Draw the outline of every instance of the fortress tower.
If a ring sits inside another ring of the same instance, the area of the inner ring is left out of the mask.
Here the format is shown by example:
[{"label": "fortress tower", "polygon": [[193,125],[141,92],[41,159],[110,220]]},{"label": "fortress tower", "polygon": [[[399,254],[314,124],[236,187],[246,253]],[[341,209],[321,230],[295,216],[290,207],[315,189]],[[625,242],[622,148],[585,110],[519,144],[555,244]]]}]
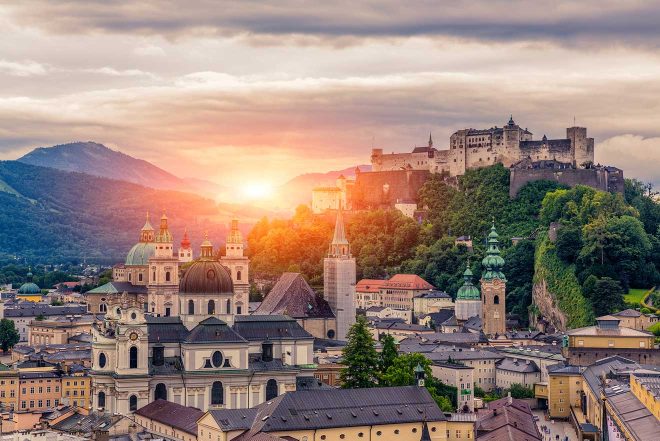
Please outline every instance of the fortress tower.
[{"label": "fortress tower", "polygon": [[483,301],[482,320],[483,331],[487,336],[502,335],[506,330],[505,294],[506,286],[506,279],[502,271],[505,261],[500,255],[498,236],[493,220],[491,231],[488,236],[488,245],[487,254],[481,263],[485,269],[482,275],[481,282],[481,292]]},{"label": "fortress tower", "polygon": [[333,238],[328,255],[324,260],[324,296],[336,316],[337,322],[337,332],[336,339],[341,340],[346,340],[346,336],[351,325],[355,323],[356,315],[355,290],[356,278],[356,265],[355,258],[351,255],[350,244],[346,238],[342,214],[341,210],[338,210]]}]

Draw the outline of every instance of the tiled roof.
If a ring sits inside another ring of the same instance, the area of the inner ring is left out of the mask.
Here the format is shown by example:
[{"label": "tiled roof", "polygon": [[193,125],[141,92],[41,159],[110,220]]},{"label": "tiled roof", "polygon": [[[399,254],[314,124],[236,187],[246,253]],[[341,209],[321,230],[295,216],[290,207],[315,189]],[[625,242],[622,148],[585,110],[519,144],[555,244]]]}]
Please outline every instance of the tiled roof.
[{"label": "tiled roof", "polygon": [[314,291],[305,280],[300,273],[294,273],[285,273],[281,276],[255,312],[258,315],[282,314],[295,318],[334,318],[334,315],[327,301],[316,293]]},{"label": "tiled roof", "polygon": [[607,394],[607,401],[619,418],[627,428],[630,431],[634,434],[634,439],[639,440],[655,440],[660,432],[660,422],[638,398],[626,387],[619,392],[612,394]]},{"label": "tiled roof", "polygon": [[209,317],[201,322],[191,330],[185,339],[185,343],[213,343],[228,342],[232,343],[241,342],[247,342],[239,335],[225,322],[215,317]]},{"label": "tiled roof", "polygon": [[355,290],[356,292],[371,293],[378,293],[381,287],[387,282],[386,280],[368,279],[361,279],[356,285]]},{"label": "tiled roof", "polygon": [[534,361],[509,358],[504,358],[504,359],[496,363],[496,368],[508,371],[516,372],[521,373],[531,373],[540,372],[540,371],[537,365]]},{"label": "tiled roof", "polygon": [[[608,336],[631,337],[653,337],[652,333],[624,327],[620,327],[608,329],[601,328],[598,326],[591,326],[585,327],[567,331],[567,335],[572,336]],[[620,320],[617,317],[616,320]],[[603,317],[602,319],[607,320]]]},{"label": "tiled roof", "polygon": [[197,435],[197,420],[203,416],[204,412],[196,408],[184,406],[166,400],[158,399],[137,410],[135,414],[164,424],[190,434]]},{"label": "tiled roof", "polygon": [[79,315],[87,313],[87,305],[71,306],[61,306],[41,305],[30,302],[28,303],[20,303],[14,307],[5,309],[4,314],[4,318],[35,317],[42,315],[45,317],[59,315]]},{"label": "tiled roof", "polygon": [[625,309],[625,310],[615,313],[612,314],[613,316],[618,317],[639,317],[643,314],[642,313],[636,310],[632,309]]},{"label": "tiled roof", "polygon": [[184,326],[179,317],[156,317],[148,315],[145,315],[149,337],[149,343],[176,343],[184,341],[187,336],[189,331]]},{"label": "tiled roof", "polygon": [[413,274],[396,274],[383,285],[383,289],[400,289],[423,290],[431,290],[435,287],[423,279],[417,275]]},{"label": "tiled roof", "polygon": [[476,438],[477,441],[541,441],[542,437],[533,418],[533,415],[527,403],[522,400],[510,399],[507,397],[488,403],[488,407],[478,411],[477,415],[476,428],[477,433]]},{"label": "tiled roof", "polygon": [[222,431],[249,430],[253,423],[257,412],[257,408],[251,408],[247,409],[215,409],[209,410],[209,413],[220,427]]},{"label": "tiled roof", "polygon": [[431,299],[442,298],[447,299],[447,298],[451,299],[451,296],[445,292],[434,290],[429,290],[428,292],[424,292],[420,293],[415,296],[417,298],[422,298]]},{"label": "tiled roof", "polygon": [[120,294],[126,292],[132,294],[147,294],[147,287],[144,285],[134,285],[129,282],[120,282],[112,281],[86,292],[85,295],[92,294]]},{"label": "tiled roof", "polygon": [[120,419],[107,414],[91,413],[88,415],[83,415],[75,412],[73,415],[53,425],[52,428],[59,431],[74,433],[83,433],[87,434],[92,433],[96,430],[108,430],[114,423]]},{"label": "tiled roof", "polygon": [[237,315],[234,319],[234,323],[233,328],[240,336],[249,341],[270,339],[271,340],[306,339],[312,340],[313,336],[306,331],[299,325],[295,319],[280,315],[253,315],[249,316],[241,315]]}]

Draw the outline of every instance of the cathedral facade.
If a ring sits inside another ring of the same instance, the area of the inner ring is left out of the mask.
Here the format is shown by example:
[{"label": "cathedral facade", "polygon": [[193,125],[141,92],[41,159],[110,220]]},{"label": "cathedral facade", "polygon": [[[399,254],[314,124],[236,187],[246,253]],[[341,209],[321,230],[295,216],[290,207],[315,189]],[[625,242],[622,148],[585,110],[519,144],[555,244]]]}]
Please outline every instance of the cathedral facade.
[{"label": "cathedral facade", "polygon": [[128,414],[159,398],[206,410],[213,407],[236,408],[252,407],[287,391],[296,390],[297,383],[313,376],[313,338],[292,318],[278,315],[248,316],[248,276],[249,260],[243,256],[243,245],[236,221],[232,223],[225,256],[219,259],[208,238],[202,243],[199,256],[182,267],[179,262],[183,251],[184,263],[188,257],[189,242],[175,253],[166,218],[162,216],[157,233],[148,219],[140,233],[140,240],[130,251],[124,264],[115,268],[113,281],[91,292],[105,318],[92,327],[92,400],[95,411]]}]

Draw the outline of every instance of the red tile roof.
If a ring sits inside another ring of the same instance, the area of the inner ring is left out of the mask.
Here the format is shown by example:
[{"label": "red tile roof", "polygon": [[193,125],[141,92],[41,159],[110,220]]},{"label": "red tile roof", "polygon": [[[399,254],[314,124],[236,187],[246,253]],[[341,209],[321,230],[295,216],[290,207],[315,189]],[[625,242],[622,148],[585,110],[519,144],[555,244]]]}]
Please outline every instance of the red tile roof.
[{"label": "red tile roof", "polygon": [[412,274],[397,274],[390,278],[383,287],[386,288],[408,289],[417,290],[425,290],[434,289],[434,286],[427,282],[419,276]]},{"label": "red tile roof", "polygon": [[356,292],[360,292],[377,293],[382,286],[387,282],[387,280],[367,279],[362,279],[357,283],[355,288]]}]

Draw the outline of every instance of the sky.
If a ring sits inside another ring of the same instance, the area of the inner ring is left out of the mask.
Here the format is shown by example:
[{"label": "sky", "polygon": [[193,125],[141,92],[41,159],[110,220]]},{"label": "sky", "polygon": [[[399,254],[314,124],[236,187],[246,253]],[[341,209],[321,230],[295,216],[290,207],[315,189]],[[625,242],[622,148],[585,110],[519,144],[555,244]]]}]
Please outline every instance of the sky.
[{"label": "sky", "polygon": [[316,2],[297,0],[223,2],[217,1],[0,1],[0,159],[15,159],[36,147],[91,140],[151,162],[182,177],[204,178],[235,189],[247,185],[277,185],[300,173],[338,169],[368,163],[372,146],[399,153],[424,144],[432,131],[436,148],[446,148],[451,133],[464,127],[483,128],[506,124],[510,115],[537,138],[562,138],[574,120],[596,139],[596,161],[623,168],[627,176],[660,183],[660,2],[596,0],[540,2],[491,0],[471,1],[354,1]]}]

